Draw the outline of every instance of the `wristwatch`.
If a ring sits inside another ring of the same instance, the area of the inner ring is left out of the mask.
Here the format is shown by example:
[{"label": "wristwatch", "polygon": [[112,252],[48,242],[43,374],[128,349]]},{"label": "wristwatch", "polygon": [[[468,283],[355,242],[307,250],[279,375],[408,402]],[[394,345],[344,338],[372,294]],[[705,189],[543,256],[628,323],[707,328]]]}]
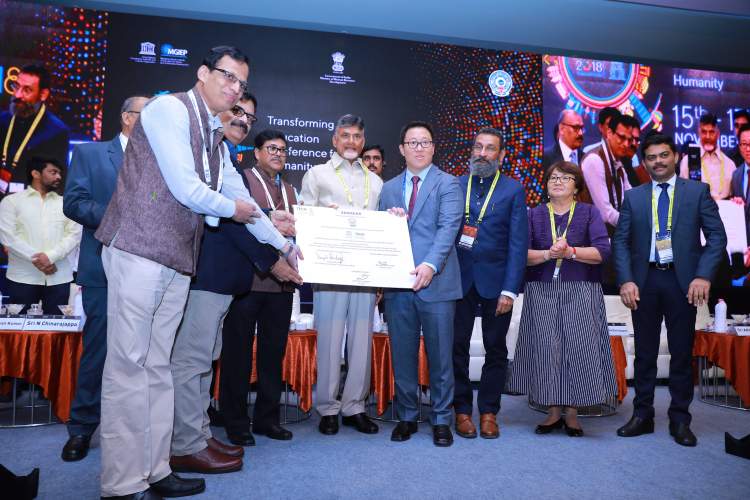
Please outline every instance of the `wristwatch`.
[{"label": "wristwatch", "polygon": [[577,259],[576,249],[575,247],[571,247],[572,249],[572,253],[570,258],[573,260]]}]

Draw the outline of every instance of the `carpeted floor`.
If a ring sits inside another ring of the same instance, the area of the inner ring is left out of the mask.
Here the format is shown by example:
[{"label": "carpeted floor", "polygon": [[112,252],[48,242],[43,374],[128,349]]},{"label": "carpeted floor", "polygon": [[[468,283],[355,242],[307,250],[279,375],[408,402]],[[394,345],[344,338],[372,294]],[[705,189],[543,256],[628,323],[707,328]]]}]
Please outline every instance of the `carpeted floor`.
[{"label": "carpeted floor", "polygon": [[[616,437],[615,430],[630,417],[633,389],[615,417],[581,419],[586,435],[576,439],[561,433],[540,437],[533,433],[533,428],[544,416],[528,408],[524,397],[504,396],[500,420],[502,436],[496,440],[457,438],[452,448],[433,447],[429,425],[423,424],[409,442],[393,443],[389,439],[393,424],[383,423],[378,435],[367,436],[345,427],[335,436],[323,436],[317,432],[318,416],[302,423],[288,426],[296,435],[292,441],[280,442],[257,436],[257,447],[248,448],[244,470],[231,474],[206,476],[207,490],[198,499],[352,499],[367,498],[390,499],[577,498],[750,499],[750,461],[724,454],[724,431],[740,437],[750,433],[750,413],[708,406],[696,400],[692,406],[694,431],[700,440],[696,448],[683,448],[671,440],[667,427],[668,389],[658,386],[656,432],[652,435],[628,439]],[[16,474],[28,474],[33,467],[41,467],[40,495],[41,499],[93,499],[99,496],[100,453],[97,436],[88,458],[78,463],[65,463],[58,457],[67,435],[62,424],[28,429],[0,429],[0,462]],[[216,436],[223,439],[223,429],[216,429]]]}]

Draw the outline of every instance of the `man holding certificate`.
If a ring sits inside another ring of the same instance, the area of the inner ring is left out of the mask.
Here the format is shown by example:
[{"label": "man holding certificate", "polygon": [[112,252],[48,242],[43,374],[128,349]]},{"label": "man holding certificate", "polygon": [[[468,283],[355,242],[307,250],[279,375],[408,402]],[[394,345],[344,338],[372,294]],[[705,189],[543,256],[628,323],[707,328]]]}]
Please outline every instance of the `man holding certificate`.
[{"label": "man holding certificate", "polygon": [[392,433],[391,441],[406,441],[417,431],[418,403],[418,354],[421,328],[424,338],[428,361],[432,409],[433,441],[436,446],[449,446],[454,442],[449,426],[452,420],[451,405],[453,401],[454,383],[452,360],[454,315],[456,300],[462,298],[461,280],[455,244],[462,217],[462,193],[457,179],[432,164],[434,149],[432,127],[425,122],[411,122],[402,129],[399,148],[407,167],[404,172],[384,185],[380,203],[380,210],[392,209],[407,214],[413,257],[416,264],[413,290],[389,289],[384,293],[389,320],[399,422]]},{"label": "man holding certificate", "polygon": [[[359,432],[373,434],[378,432],[378,426],[366,417],[364,401],[370,390],[371,347],[373,311],[375,304],[375,288],[321,284],[314,287],[314,301],[315,323],[317,331],[317,369],[316,408],[321,416],[319,431],[326,435],[336,434],[339,428],[338,414],[343,413],[343,424],[355,427]],[[359,157],[364,146],[364,122],[360,117],[346,114],[337,121],[332,142],[336,151],[328,162],[312,167],[303,178],[300,196],[304,205],[347,209],[376,210],[383,183],[381,179],[364,166]],[[346,327],[347,337],[347,354],[349,367],[343,392],[338,401],[342,344]]]}]

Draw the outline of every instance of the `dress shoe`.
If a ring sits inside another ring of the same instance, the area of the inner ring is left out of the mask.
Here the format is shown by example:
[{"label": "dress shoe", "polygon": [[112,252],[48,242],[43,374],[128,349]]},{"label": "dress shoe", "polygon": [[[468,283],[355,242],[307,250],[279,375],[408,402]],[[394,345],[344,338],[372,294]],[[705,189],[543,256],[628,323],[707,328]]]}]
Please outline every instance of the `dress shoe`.
[{"label": "dress shoe", "polygon": [[346,426],[355,427],[358,432],[369,434],[374,434],[378,433],[379,429],[377,425],[369,419],[365,413],[360,413],[354,415],[342,417],[342,424]]},{"label": "dress shoe", "polygon": [[633,416],[626,424],[617,430],[617,435],[621,437],[633,437],[645,434],[649,434],[654,432],[654,423],[653,419],[645,419],[635,416]]},{"label": "dress shoe", "polygon": [[670,435],[674,437],[675,442],[683,446],[693,447],[697,445],[697,439],[696,437],[689,427],[689,424],[678,422],[670,422],[669,427]]},{"label": "dress shoe", "polygon": [[201,493],[205,491],[205,481],[201,478],[182,478],[173,472],[164,478],[150,485],[150,490],[164,497],[180,497],[193,495]]},{"label": "dress shoe", "polygon": [[456,433],[461,437],[469,439],[472,439],[477,437],[476,427],[474,425],[471,419],[471,415],[465,414],[457,413],[455,417],[455,425]]},{"label": "dress shoe", "polygon": [[536,434],[549,434],[554,430],[563,428],[564,422],[562,418],[559,418],[558,420],[550,424],[540,424],[536,426],[535,431]]},{"label": "dress shoe", "polygon": [[564,422],[564,428],[567,435],[571,437],[581,437],[585,434],[584,433],[581,427],[578,428],[572,427],[567,424],[567,422]]},{"label": "dress shoe", "polygon": [[233,432],[227,431],[227,438],[232,444],[245,447],[250,446],[255,446],[255,442],[254,437],[251,432],[247,431]]},{"label": "dress shoe", "polygon": [[74,435],[69,438],[62,451],[61,458],[65,461],[71,462],[80,460],[86,457],[89,449],[90,436],[82,435]]},{"label": "dress shoe", "polygon": [[208,447],[192,455],[178,456],[174,456],[170,457],[170,465],[173,471],[180,472],[187,472],[209,474],[214,474],[227,473],[237,471],[242,468],[243,463],[241,458],[224,455]]},{"label": "dress shoe", "polygon": [[402,442],[410,439],[411,435],[417,432],[418,428],[417,423],[415,422],[399,421],[395,428],[393,429],[391,437],[391,441]]},{"label": "dress shoe", "polygon": [[224,427],[224,419],[222,414],[213,407],[209,405],[207,412],[211,426]]},{"label": "dress shoe", "polygon": [[453,443],[453,436],[448,425],[441,424],[439,425],[433,425],[433,442],[435,446],[442,447],[450,447]]},{"label": "dress shoe", "polygon": [[242,446],[235,446],[229,445],[217,440],[212,437],[207,440],[208,447],[225,455],[232,457],[242,457],[244,454],[244,450]]},{"label": "dress shoe", "polygon": [[499,437],[499,429],[498,425],[496,421],[496,415],[493,413],[486,413],[480,415],[480,437],[487,439],[495,439]]},{"label": "dress shoe", "polygon": [[325,415],[327,416],[322,416],[318,428],[319,428],[319,432],[325,435],[334,435],[338,433],[339,427],[338,419],[338,415]]},{"label": "dress shoe", "polygon": [[157,493],[151,489],[148,489],[143,491],[127,495],[120,496],[106,497],[101,497],[101,500],[162,500],[163,496]]},{"label": "dress shoe", "polygon": [[279,440],[291,440],[293,437],[293,433],[290,431],[277,424],[273,424],[267,427],[259,427],[253,426],[253,429],[256,434],[260,434],[272,439]]}]

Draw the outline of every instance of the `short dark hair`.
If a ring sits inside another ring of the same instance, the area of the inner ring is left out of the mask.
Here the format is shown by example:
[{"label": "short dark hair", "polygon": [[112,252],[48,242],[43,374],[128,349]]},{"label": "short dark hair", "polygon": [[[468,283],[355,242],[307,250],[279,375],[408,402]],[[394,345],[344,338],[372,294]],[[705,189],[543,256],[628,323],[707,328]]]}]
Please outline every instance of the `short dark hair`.
[{"label": "short dark hair", "polygon": [[750,111],[749,113],[746,109],[742,109],[738,111],[736,111],[733,115],[733,120],[735,120],[738,118],[745,118],[750,124]]},{"label": "short dark hair", "polygon": [[600,110],[598,116],[598,121],[599,125],[604,125],[607,120],[612,118],[621,114],[620,111],[613,107],[605,107]]},{"label": "short dark hair", "polygon": [[250,101],[254,104],[253,105],[257,113],[258,103],[257,98],[248,90],[246,89],[240,99],[240,101]]},{"label": "short dark hair", "polygon": [[621,123],[625,126],[629,128],[636,128],[640,130],[640,123],[636,117],[629,115],[623,115],[622,118]]},{"label": "short dark hair", "polygon": [[[677,148],[672,137],[669,135],[665,134],[655,131],[650,131],[646,136],[644,140],[642,141],[641,150],[642,155],[645,157],[645,153],[648,147],[655,145],[667,144],[673,153],[677,154]],[[747,127],[750,129],[750,126]]]},{"label": "short dark hair", "polygon": [[500,150],[504,150],[504,136],[501,130],[493,127],[482,127],[476,134],[474,140],[479,135],[483,134],[488,135],[492,135],[498,137],[499,140]]},{"label": "short dark hair", "polygon": [[701,115],[699,119],[699,124],[702,125],[708,125],[717,126],[718,122],[718,121],[717,117],[713,114],[709,113],[704,113],[706,114]]},{"label": "short dark hair", "polygon": [[51,88],[51,82],[50,75],[48,71],[43,65],[39,64],[29,64],[21,67],[20,73],[37,76],[39,80],[39,89],[42,90]]},{"label": "short dark hair", "polygon": [[750,123],[748,123],[741,126],[738,131],[738,139],[740,135],[745,132],[750,131]]},{"label": "short dark hair", "polygon": [[379,151],[381,156],[382,160],[385,160],[385,153],[384,149],[381,145],[377,144],[367,144],[364,148],[363,147],[362,154],[367,151],[372,150],[374,149]]},{"label": "short dark hair", "polygon": [[334,131],[340,128],[345,127],[356,127],[363,132],[365,129],[365,123],[363,119],[359,116],[351,114],[346,114],[340,117],[339,117],[335,125]]},{"label": "short dark hair", "polygon": [[274,129],[264,129],[255,136],[254,141],[254,145],[256,149],[263,147],[265,143],[271,140],[279,139],[283,141],[286,146],[287,142],[284,132]]},{"label": "short dark hair", "polygon": [[434,135],[432,126],[428,122],[422,121],[413,121],[406,123],[402,128],[400,132],[400,138],[399,145],[404,143],[405,136],[408,131],[413,128],[423,128],[427,129],[430,134],[432,139],[434,139]]},{"label": "short dark hair", "polygon": [[583,189],[584,185],[584,177],[581,168],[575,164],[571,162],[561,160],[554,163],[545,171],[542,180],[542,186],[545,192],[548,193],[547,187],[553,171],[558,170],[566,174],[572,175],[575,179],[575,187],[580,193]]},{"label": "short dark hair", "polygon": [[221,45],[211,48],[200,64],[206,66],[210,69],[215,69],[217,62],[225,56],[228,56],[238,62],[246,64],[249,68],[250,63],[249,58],[241,51],[234,46]]},{"label": "short dark hair", "polygon": [[34,156],[28,161],[27,172],[27,181],[30,185],[33,179],[32,172],[37,171],[41,174],[44,169],[49,165],[56,167],[62,172],[64,171],[64,167],[60,161],[55,158],[50,157],[38,156]]},{"label": "short dark hair", "polygon": [[[633,118],[626,115],[620,114],[613,116],[609,122],[608,127],[613,133],[616,132],[617,126],[621,125],[627,128],[632,128],[633,126],[632,122],[628,122],[628,118]],[[636,119],[636,126],[638,123]]]}]

